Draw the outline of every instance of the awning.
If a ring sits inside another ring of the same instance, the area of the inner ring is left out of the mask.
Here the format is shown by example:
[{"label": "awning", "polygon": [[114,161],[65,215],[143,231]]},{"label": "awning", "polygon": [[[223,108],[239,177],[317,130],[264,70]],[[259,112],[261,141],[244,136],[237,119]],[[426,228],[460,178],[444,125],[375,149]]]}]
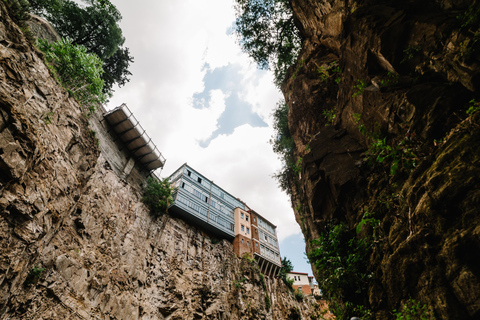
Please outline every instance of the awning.
[{"label": "awning", "polygon": [[118,138],[124,145],[138,164],[149,172],[164,166],[166,160],[158,150],[156,146],[151,139],[125,104],[122,105],[104,114],[104,117],[111,127]]}]

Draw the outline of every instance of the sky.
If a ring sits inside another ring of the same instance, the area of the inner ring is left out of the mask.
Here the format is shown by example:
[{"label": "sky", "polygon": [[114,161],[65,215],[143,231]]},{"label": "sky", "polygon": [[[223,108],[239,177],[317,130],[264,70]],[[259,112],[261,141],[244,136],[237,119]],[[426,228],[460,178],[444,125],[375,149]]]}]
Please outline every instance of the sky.
[{"label": "sky", "polygon": [[254,62],[242,52],[232,31],[235,15],[233,0],[111,0],[123,16],[120,25],[134,61],[129,69],[133,74],[129,83],[116,90],[106,107],[111,110],[125,102],[167,160],[163,171],[156,173],[162,177],[167,177],[186,162],[193,168],[230,193],[243,200],[253,209],[277,226],[281,256],[291,260],[297,272],[312,272],[304,257],[305,244],[287,195],[281,191],[272,175],[281,168],[281,163],[268,141],[273,135],[271,115],[276,104],[282,97],[280,91],[274,86],[272,74],[264,70],[259,70]]}]

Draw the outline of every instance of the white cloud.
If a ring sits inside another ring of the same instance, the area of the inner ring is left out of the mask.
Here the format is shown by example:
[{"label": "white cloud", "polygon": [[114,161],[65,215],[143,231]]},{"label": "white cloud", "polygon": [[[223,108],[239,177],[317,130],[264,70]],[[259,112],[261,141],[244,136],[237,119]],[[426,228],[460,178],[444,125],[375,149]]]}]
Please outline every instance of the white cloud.
[{"label": "white cloud", "polygon": [[[249,125],[244,125],[236,128],[232,135],[220,135],[210,143],[208,148],[199,150],[192,159],[187,160],[189,164],[231,194],[242,199],[249,206],[277,226],[278,235],[281,240],[300,231],[295,221],[287,195],[281,192],[272,176],[279,168],[280,164],[267,141],[271,135],[271,128],[254,128]],[[168,172],[174,172],[173,168]]]},{"label": "white cloud", "polygon": [[180,1],[146,0],[139,2],[128,0],[111,0],[123,15],[121,25],[126,41],[125,46],[129,48],[135,60],[130,69],[133,74],[131,81],[124,87],[117,89],[108,109],[126,103],[168,161],[161,176],[167,176],[185,162],[234,195],[239,197],[255,210],[276,225],[280,240],[300,232],[293,215],[287,195],[280,191],[271,175],[279,169],[280,163],[268,142],[272,134],[271,127],[254,128],[249,125],[238,126],[231,135],[219,135],[205,148],[199,147],[199,141],[209,138],[218,127],[218,120],[225,108],[226,99],[229,93],[216,90],[210,92],[210,104],[203,109],[196,109],[191,105],[194,93],[203,92],[205,71],[203,67],[207,62],[211,70],[230,64],[241,64],[244,80],[234,84],[240,93],[241,98],[253,105],[253,109],[266,123],[271,124],[269,116],[280,97],[278,90],[274,87],[270,73],[260,72],[248,57],[241,52],[233,36],[226,34],[234,20],[233,1],[219,0],[184,0]]}]

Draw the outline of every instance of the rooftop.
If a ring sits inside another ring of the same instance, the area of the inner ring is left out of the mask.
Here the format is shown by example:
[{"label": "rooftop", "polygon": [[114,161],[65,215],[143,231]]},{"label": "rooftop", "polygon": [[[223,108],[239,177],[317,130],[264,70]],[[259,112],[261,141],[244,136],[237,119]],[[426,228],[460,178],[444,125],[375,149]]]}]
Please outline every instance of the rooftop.
[{"label": "rooftop", "polygon": [[129,109],[125,104],[122,105],[104,114],[105,120],[109,123],[118,139],[121,140],[124,146],[140,166],[144,169],[150,172],[158,168],[163,168],[166,160],[159,151],[156,146]]}]

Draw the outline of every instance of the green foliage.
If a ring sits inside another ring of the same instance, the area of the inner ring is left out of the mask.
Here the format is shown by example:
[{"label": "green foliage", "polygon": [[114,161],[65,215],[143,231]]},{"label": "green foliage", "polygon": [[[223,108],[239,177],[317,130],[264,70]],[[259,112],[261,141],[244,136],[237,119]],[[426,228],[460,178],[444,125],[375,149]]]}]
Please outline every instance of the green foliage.
[{"label": "green foliage", "polygon": [[300,213],[302,212],[302,204],[300,203],[298,203],[295,208],[296,211]]},{"label": "green foliage", "polygon": [[399,78],[398,74],[388,71],[387,74],[386,78],[382,79],[380,84],[385,87],[392,86],[397,84],[399,80]]},{"label": "green foliage", "polygon": [[35,38],[31,32],[27,23],[26,22],[30,18],[29,14],[30,6],[29,2],[26,0],[4,0],[4,3],[8,6],[9,14],[12,19],[19,27],[21,29],[25,36],[31,43],[35,43]]},{"label": "green foliage", "polygon": [[133,63],[133,57],[131,57],[129,52],[129,48],[118,48],[118,50],[111,56],[105,59],[103,67],[104,70],[103,79],[105,83],[104,92],[110,92],[114,84],[116,84],[120,87],[125,85],[126,83],[130,81],[128,77],[132,75],[130,71],[128,70],[130,63]]},{"label": "green foliage", "polygon": [[368,225],[372,227],[374,231],[374,238],[376,238],[376,230],[379,226],[380,224],[380,220],[376,218],[375,217],[375,213],[373,212],[369,212],[369,210],[365,210],[362,218],[358,225],[357,224],[356,230],[357,234],[361,232],[362,228],[364,225]]},{"label": "green foliage", "polygon": [[353,116],[355,123],[359,124],[358,123],[360,122],[361,118],[361,114],[355,113],[353,113]]},{"label": "green foliage", "polygon": [[265,296],[265,300],[266,310],[270,310],[271,306],[271,301],[269,296],[267,292]]},{"label": "green foliage", "polygon": [[41,118],[44,120],[45,124],[51,124],[52,122],[52,118],[55,113],[56,112],[48,112]]},{"label": "green foliage", "polygon": [[114,5],[108,0],[81,0],[86,5],[80,6],[76,1],[66,0],[31,0],[32,11],[44,17],[50,22],[61,37],[69,40],[72,44],[85,46],[88,52],[96,54],[102,61],[104,73],[102,75],[102,79],[104,83],[103,93],[107,94],[112,91],[113,84],[116,83],[121,86],[128,82],[128,78],[131,74],[128,70],[129,64],[134,60],[129,54],[128,48],[123,48],[124,39],[119,23],[122,17],[120,13]]},{"label": "green foliage", "polygon": [[233,285],[234,283],[234,286],[238,289],[243,289],[243,283],[247,281],[248,280],[244,277],[242,277],[242,278],[238,280],[234,280]]},{"label": "green foliage", "polygon": [[475,101],[477,100],[474,99],[470,100],[470,105],[466,112],[467,115],[470,115],[480,110],[480,101]]},{"label": "green foliage", "polygon": [[34,265],[34,266],[27,276],[25,281],[24,284],[25,286],[35,284],[40,278],[45,268],[39,267],[36,266],[38,265]]},{"label": "green foliage", "polygon": [[360,79],[358,79],[357,82],[354,87],[356,90],[352,96],[352,97],[356,97],[362,95],[364,91],[367,87],[368,83],[367,82]]},{"label": "green foliage", "polygon": [[298,158],[296,163],[291,165],[291,167],[294,173],[299,174],[301,171],[302,165],[302,161],[303,161],[302,157],[300,157]]},{"label": "green foliage", "polygon": [[428,309],[426,305],[421,305],[420,302],[416,301],[410,298],[403,306],[401,310],[397,311],[398,310],[393,310],[393,314],[396,320],[435,320],[435,318],[432,314],[432,312]]},{"label": "green foliage", "polygon": [[212,238],[214,237],[210,238],[211,243],[213,244],[217,244],[221,242],[222,241],[216,238]]},{"label": "green foliage", "polygon": [[9,12],[11,17],[15,22],[23,27],[26,20],[30,19],[29,18],[28,11],[29,13],[29,2],[26,0],[4,0],[5,4],[8,6]]},{"label": "green foliage", "polygon": [[294,164],[293,154],[295,149],[295,145],[294,140],[290,132],[288,124],[288,114],[289,110],[287,104],[282,100],[276,103],[277,104],[273,114],[273,123],[274,135],[269,141],[272,146],[273,150],[279,157],[283,164],[282,169],[274,175],[278,182],[281,189],[289,194],[292,192],[289,184],[289,178],[291,178],[293,174],[292,167]]},{"label": "green foliage", "polygon": [[356,227],[357,234],[361,234],[363,226],[368,226],[373,229],[372,230],[372,234],[371,238],[373,238],[373,240],[377,240],[378,236],[378,228],[380,225],[380,220],[376,218],[375,212],[371,212],[367,209],[363,212],[363,216],[361,221],[357,224],[357,229]]},{"label": "green foliage", "polygon": [[144,190],[144,196],[142,197],[142,201],[155,215],[160,216],[166,213],[167,209],[169,205],[173,200],[172,196],[173,188],[167,178],[163,179],[160,179],[149,177],[146,186]]},{"label": "green foliage", "polygon": [[393,147],[387,144],[386,138],[382,138],[384,139],[379,139],[370,144],[369,150],[367,152],[367,160],[371,162],[375,162],[380,164],[384,162],[390,162],[390,175],[395,176],[399,169],[402,168],[409,170],[413,169],[416,165],[416,162],[418,158],[413,152],[412,148],[407,147],[405,139],[397,145]]},{"label": "green foliage", "polygon": [[287,273],[292,272],[294,267],[292,263],[287,257],[283,257],[282,262],[282,266],[279,273],[279,276],[286,285],[291,291],[293,291],[293,287],[294,279],[289,278],[287,277]]},{"label": "green foliage", "polygon": [[266,287],[265,278],[263,274],[259,273],[260,278],[260,282],[264,290],[266,289]]},{"label": "green foliage", "polygon": [[468,9],[459,14],[456,18],[458,19],[461,25],[460,26],[461,29],[477,29],[480,24],[480,6],[479,6],[477,1],[474,1],[468,8]]},{"label": "green foliage", "polygon": [[251,264],[253,264],[255,261],[251,254],[252,253],[246,252],[248,253],[244,253],[242,257],[244,259]]},{"label": "green foliage", "polygon": [[70,93],[84,106],[91,107],[106,101],[106,97],[102,92],[104,83],[101,77],[103,72],[102,65],[102,61],[94,54],[89,54],[85,47],[73,44],[67,40],[63,39],[51,44],[44,40],[39,40],[38,45],[39,49],[45,54],[46,61],[53,67],[63,86]]},{"label": "green foliage", "polygon": [[285,274],[294,270],[292,269],[294,268],[292,263],[287,257],[283,257],[282,262],[282,266],[280,272],[280,274]]},{"label": "green foliage", "polygon": [[336,107],[332,108],[334,109],[326,109],[322,111],[322,115],[323,115],[327,122],[325,125],[326,126],[328,126],[334,122],[336,115]]},{"label": "green foliage", "polygon": [[403,50],[404,56],[400,63],[404,63],[410,60],[419,52],[420,52],[420,47],[412,45],[408,45],[406,49]]},{"label": "green foliage", "polygon": [[301,45],[301,41],[299,33],[294,23],[292,8],[289,0],[236,0],[235,10],[236,14],[235,33],[237,34],[241,48],[245,52],[256,62],[261,69],[270,69],[274,71],[275,81],[276,85],[280,86],[285,77],[287,69],[295,62]]},{"label": "green foliage", "polygon": [[362,305],[357,305],[353,303],[349,302],[345,303],[344,313],[351,315],[354,315],[358,317],[363,320],[373,320],[375,319],[373,314],[371,310]]},{"label": "green foliage", "polygon": [[345,311],[341,302],[344,299],[348,301],[352,300],[363,300],[360,298],[367,294],[368,282],[373,276],[367,272],[368,261],[371,251],[371,244],[364,239],[358,239],[349,232],[345,224],[336,222],[332,220],[327,223],[324,232],[321,233],[319,238],[312,241],[312,249],[308,254],[309,260],[313,263],[320,274],[319,283],[319,287],[325,296],[333,302],[331,310],[336,311],[336,317],[341,317]]},{"label": "green foliage", "polygon": [[[333,61],[335,62],[331,62],[328,66],[323,65],[318,68],[318,73],[320,74],[320,78],[321,82],[323,82],[327,80],[332,76],[336,74],[340,74],[341,72],[340,68],[337,61]],[[336,75],[335,80],[335,81],[338,85],[341,80],[341,77]]]},{"label": "green foliage", "polygon": [[304,293],[298,290],[295,290],[294,292],[294,296],[297,301],[302,302],[304,299],[305,295],[303,294]]},{"label": "green foliage", "polygon": [[282,278],[282,279],[285,284],[289,290],[293,292],[294,291],[293,286],[294,280],[293,278],[289,278],[285,276],[283,277]]}]

